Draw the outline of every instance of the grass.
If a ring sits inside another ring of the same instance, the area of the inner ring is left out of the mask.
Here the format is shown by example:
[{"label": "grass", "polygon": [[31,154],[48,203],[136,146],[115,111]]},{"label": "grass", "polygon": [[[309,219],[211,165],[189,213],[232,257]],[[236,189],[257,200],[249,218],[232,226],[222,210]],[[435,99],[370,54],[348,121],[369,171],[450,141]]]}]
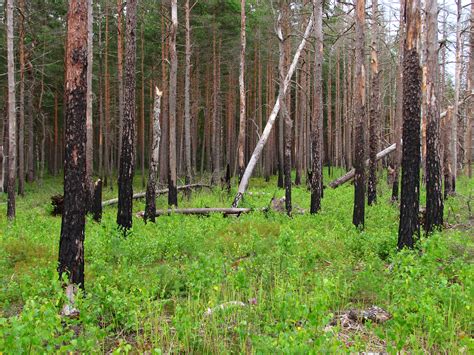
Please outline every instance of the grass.
[{"label": "grass", "polygon": [[[156,224],[145,224],[135,217],[130,235],[124,239],[115,227],[116,208],[105,208],[102,224],[87,219],[85,249],[86,271],[86,292],[78,299],[79,319],[63,319],[58,315],[64,300],[56,270],[61,218],[51,216],[50,196],[62,192],[61,179],[48,177],[44,182],[27,185],[25,198],[18,198],[16,221],[6,222],[6,195],[0,196],[0,353],[79,352],[226,353],[230,352],[259,353],[279,352],[288,353],[387,351],[468,353],[473,351],[474,241],[473,218],[468,208],[469,197],[474,190],[474,180],[459,178],[457,196],[446,201],[445,214],[450,227],[427,238],[422,238],[416,251],[397,252],[398,207],[389,203],[390,191],[384,180],[379,183],[379,203],[366,209],[366,229],[361,233],[352,226],[353,187],[349,184],[334,190],[326,189],[321,213],[314,216],[306,214],[290,218],[283,214],[256,212],[236,218],[213,215],[209,217],[175,215],[158,218]],[[325,327],[337,311],[377,305],[389,311],[394,317],[383,325],[368,324],[363,332],[352,332],[340,329],[325,332]],[[195,192],[189,202],[180,195],[180,206],[205,207],[230,206],[233,196],[217,188],[212,191]],[[250,191],[262,191],[267,194],[247,196],[242,207],[267,207],[272,195],[284,196],[273,180],[269,183],[254,178]],[[307,209],[310,195],[304,187],[294,187],[293,192],[294,205]],[[243,301],[247,306],[216,307],[230,301]],[[116,192],[106,188],[104,199],[115,197]],[[158,207],[166,207],[166,196],[159,196]],[[134,204],[134,211],[144,210],[143,200]]]}]

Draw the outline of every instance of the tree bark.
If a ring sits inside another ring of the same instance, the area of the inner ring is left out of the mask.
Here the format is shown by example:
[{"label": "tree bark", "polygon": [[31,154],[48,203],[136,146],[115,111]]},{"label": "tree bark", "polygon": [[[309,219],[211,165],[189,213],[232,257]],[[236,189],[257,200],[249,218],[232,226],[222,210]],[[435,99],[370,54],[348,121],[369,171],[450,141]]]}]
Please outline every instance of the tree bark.
[{"label": "tree bark", "polygon": [[144,45],[144,24],[142,24],[141,29],[141,93],[140,116],[140,144],[141,154],[140,158],[141,170],[141,175],[142,187],[145,187],[146,180],[145,175],[145,73],[145,69],[144,62],[145,58]]},{"label": "tree bark", "polygon": [[185,45],[185,92],[184,115],[185,145],[185,184],[190,184],[191,182],[192,171],[191,160],[191,116],[190,97],[191,75],[191,44],[190,7],[189,0],[186,0],[185,5],[185,26],[186,30]]},{"label": "tree bark", "polygon": [[123,72],[123,37],[122,33],[123,29],[122,25],[123,7],[123,0],[117,0],[117,74],[118,84],[117,82],[118,90],[118,107],[119,111],[118,118],[118,127],[119,131],[118,136],[118,165],[120,168],[120,161],[121,157],[123,133],[124,107],[124,95]]},{"label": "tree bark", "polygon": [[239,78],[239,86],[240,108],[239,128],[238,143],[238,169],[239,181],[241,181],[245,170],[245,161],[244,157],[245,151],[246,123],[246,104],[245,81],[245,62],[246,40],[246,17],[245,8],[246,2],[245,0],[241,0],[241,23],[240,46],[240,55]]},{"label": "tree bark", "polygon": [[66,83],[65,87],[66,109],[65,154],[64,179],[64,211],[62,217],[61,232],[59,250],[59,263],[58,270],[60,277],[68,273],[69,283],[77,285],[84,289],[84,237],[86,206],[86,144],[87,139],[86,130],[87,84],[87,16],[87,0],[71,0],[69,4],[66,55]]},{"label": "tree bark", "polygon": [[159,153],[161,136],[160,118],[161,100],[162,92],[157,88],[155,88],[155,97],[153,114],[153,127],[151,153],[149,172],[149,176],[146,193],[146,205],[144,217],[145,222],[149,219],[150,221],[155,222],[156,210],[156,189],[158,174]]},{"label": "tree bark", "polygon": [[365,79],[364,51],[365,37],[364,31],[365,23],[365,0],[357,0],[355,17],[356,15],[355,26],[356,35],[355,46],[355,72],[354,105],[354,115],[356,120],[355,135],[355,153],[354,166],[355,170],[354,185],[354,199],[353,224],[357,227],[363,229],[365,221],[365,187],[366,175],[364,162],[365,158],[365,136],[364,132],[366,125],[366,110]]},{"label": "tree bark", "polygon": [[[471,97],[469,101],[468,108],[467,112],[468,112],[466,135],[465,142],[466,140],[466,173],[469,178],[472,178],[472,157],[474,153],[472,148],[472,144],[473,136],[472,132],[474,109],[474,98]],[[470,29],[470,44],[469,42],[470,50],[469,65],[467,85],[468,92],[472,92],[474,88],[474,1],[471,1]]]},{"label": "tree bark", "polygon": [[424,228],[428,233],[442,226],[443,222],[442,176],[441,172],[440,151],[440,98],[438,86],[439,80],[438,45],[438,7],[437,0],[427,0],[425,7],[426,15],[426,52],[425,56],[426,62],[426,94],[425,98],[426,114],[425,119],[427,128],[426,141],[426,211]]},{"label": "tree bark", "polygon": [[171,205],[178,206],[177,193],[177,179],[176,156],[176,96],[177,74],[177,70],[178,62],[176,48],[176,34],[178,26],[177,7],[177,0],[171,0],[171,19],[170,44],[170,74],[169,107],[169,178],[168,180],[169,184],[168,204]]},{"label": "tree bark", "polygon": [[136,39],[136,18],[137,0],[130,0],[127,2],[126,25],[126,46],[125,65],[124,100],[124,112],[122,132],[122,143],[121,147],[118,196],[119,198],[117,216],[117,224],[125,231],[131,228],[132,224],[132,209],[133,181],[135,162],[135,147],[134,143],[135,135],[136,107]]},{"label": "tree bark", "polygon": [[24,139],[25,135],[24,131],[25,115],[25,64],[25,47],[24,43],[25,37],[25,20],[24,16],[25,12],[25,0],[19,0],[20,17],[19,30],[19,55],[20,77],[19,87],[20,85],[19,101],[18,134],[18,194],[22,196],[24,195],[25,176],[24,143]]},{"label": "tree bark", "polygon": [[444,199],[447,199],[452,193],[452,157],[451,153],[452,129],[452,106],[449,106],[447,112],[446,116],[442,123],[443,130],[442,128],[443,156],[443,165],[444,187]]},{"label": "tree bark", "polygon": [[370,111],[370,135],[369,154],[370,158],[368,186],[368,204],[371,205],[377,201],[377,169],[376,156],[379,144],[379,134],[378,130],[379,126],[379,118],[381,114],[380,99],[380,79],[378,61],[378,20],[378,4],[377,0],[372,0],[372,26],[371,61],[371,79],[372,83],[371,88]]},{"label": "tree bark", "polygon": [[455,192],[455,188],[457,176],[458,164],[458,122],[460,113],[459,110],[459,103],[461,80],[461,45],[462,47],[461,38],[461,23],[462,7],[461,0],[456,1],[457,7],[456,36],[455,65],[455,76],[454,80],[455,84],[453,120],[452,121],[452,139],[451,143],[452,167],[452,192]]},{"label": "tree bark", "polygon": [[15,76],[14,53],[14,49],[13,45],[14,39],[14,0],[7,0],[6,6],[7,28],[7,66],[8,70],[7,74],[8,78],[8,172],[7,191],[8,195],[7,208],[7,216],[9,220],[13,220],[16,214],[15,205],[15,193],[16,171],[16,111],[15,88]]},{"label": "tree bark", "polygon": [[88,61],[87,70],[87,97],[86,120],[87,143],[86,146],[86,181],[89,199],[88,208],[92,205],[94,189],[94,184],[92,179],[93,169],[93,101],[93,90],[92,86],[93,64],[93,0],[88,0],[88,8],[87,27],[88,25],[87,48],[88,53],[87,56]]},{"label": "tree bark", "polygon": [[403,63],[403,129],[401,203],[400,204],[400,219],[398,239],[398,248],[401,249],[405,247],[413,248],[416,235],[419,235],[419,215],[420,161],[420,122],[421,100],[421,76],[420,59],[417,46],[420,32],[420,0],[406,0],[405,13],[406,34]]},{"label": "tree bark", "polygon": [[313,9],[314,31],[315,43],[314,66],[314,92],[313,111],[311,121],[311,154],[312,158],[311,181],[310,185],[311,193],[311,199],[310,212],[313,214],[319,212],[321,208],[322,188],[322,163],[323,153],[322,149],[323,109],[322,73],[323,55],[323,39],[322,16],[322,0],[313,0]]},{"label": "tree bark", "polygon": [[280,103],[286,93],[290,82],[298,62],[301,53],[306,43],[308,37],[313,26],[313,20],[312,17],[309,21],[302,39],[301,42],[296,51],[292,62],[284,80],[283,87],[280,88],[278,97],[269,116],[264,130],[261,136],[245,170],[239,186],[238,191],[234,199],[232,206],[237,207],[247,188],[251,176],[257,162],[270,135],[273,124],[274,124],[280,108]]}]

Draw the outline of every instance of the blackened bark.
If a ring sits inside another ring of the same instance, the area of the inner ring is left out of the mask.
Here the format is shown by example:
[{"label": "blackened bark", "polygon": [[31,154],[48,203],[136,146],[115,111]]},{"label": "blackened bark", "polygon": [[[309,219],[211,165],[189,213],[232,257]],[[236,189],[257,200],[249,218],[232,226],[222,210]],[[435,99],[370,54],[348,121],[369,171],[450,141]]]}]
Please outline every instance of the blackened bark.
[{"label": "blackened bark", "polygon": [[364,51],[365,37],[364,33],[365,21],[365,0],[357,0],[356,7],[356,19],[355,64],[355,74],[354,101],[355,135],[355,143],[354,166],[355,171],[354,182],[354,197],[353,224],[359,228],[363,228],[365,221],[365,190],[366,176],[364,160],[365,160],[365,128],[366,124],[365,93],[365,84]]},{"label": "blackened bark", "polygon": [[320,211],[321,207],[322,189],[322,158],[323,154],[322,149],[323,110],[322,73],[323,51],[322,13],[322,0],[313,0],[314,35],[316,42],[316,48],[314,56],[314,96],[313,109],[311,121],[311,151],[312,161],[310,187],[311,191],[310,213],[314,214]]},{"label": "blackened bark", "polygon": [[442,226],[443,222],[443,210],[442,187],[440,155],[440,108],[438,83],[439,79],[438,47],[437,43],[438,33],[437,19],[438,11],[437,0],[428,0],[426,3],[426,65],[427,69],[426,74],[426,119],[427,128],[426,141],[426,212],[424,229],[428,233]]},{"label": "blackened bark", "polygon": [[413,248],[415,240],[415,236],[419,235],[419,205],[420,165],[420,121],[421,99],[421,70],[419,62],[419,55],[416,48],[409,49],[405,49],[404,61],[403,102],[403,130],[402,135],[403,139],[402,158],[402,176],[400,214],[400,220],[398,240],[398,249],[405,247]]},{"label": "blackened bark", "polygon": [[87,0],[71,0],[69,4],[66,56],[66,83],[65,87],[66,109],[64,176],[64,212],[62,218],[59,252],[59,263],[58,270],[60,277],[68,273],[69,282],[84,288],[84,242],[86,190],[86,101],[87,83],[86,79],[87,67]]},{"label": "blackened bark", "polygon": [[100,222],[102,217],[102,180],[98,179],[94,185],[94,193],[92,206],[91,211],[93,215],[93,219],[98,222]]},{"label": "blackened bark", "polygon": [[368,204],[371,205],[377,201],[377,167],[376,156],[378,151],[379,127],[379,117],[381,112],[380,105],[380,85],[378,63],[378,49],[377,45],[378,39],[378,17],[377,0],[372,0],[372,12],[373,16],[372,20],[371,71],[372,78],[370,108],[370,129],[369,155],[370,161],[369,168],[368,191]]},{"label": "blackened bark", "polygon": [[178,206],[177,182],[176,153],[176,103],[177,97],[176,93],[177,89],[177,70],[178,62],[176,48],[176,37],[178,28],[177,7],[177,0],[171,0],[171,19],[172,21],[170,29],[170,68],[169,101],[169,175],[168,179],[169,185],[168,204],[171,205]]},{"label": "blackened bark", "polygon": [[119,197],[117,217],[117,224],[125,231],[131,228],[132,224],[132,207],[133,185],[135,150],[134,142],[135,136],[136,102],[135,92],[136,88],[136,75],[135,71],[136,63],[136,16],[137,0],[129,0],[127,3],[126,26],[126,46],[125,65],[124,100],[124,113],[122,131],[122,140],[119,177],[118,181],[119,191],[118,197]]}]

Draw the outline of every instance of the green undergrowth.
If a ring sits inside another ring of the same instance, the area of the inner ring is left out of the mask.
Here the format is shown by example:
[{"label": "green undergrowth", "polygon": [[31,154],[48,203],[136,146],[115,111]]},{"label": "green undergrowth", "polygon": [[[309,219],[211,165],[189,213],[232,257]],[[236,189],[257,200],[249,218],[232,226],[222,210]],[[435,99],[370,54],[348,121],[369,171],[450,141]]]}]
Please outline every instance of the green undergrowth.
[{"label": "green undergrowth", "polygon": [[[379,182],[378,204],[366,208],[366,229],[360,233],[352,225],[353,187],[349,184],[334,190],[326,188],[321,214],[308,215],[309,193],[304,186],[293,188],[293,204],[306,210],[306,214],[295,214],[291,219],[282,213],[257,211],[236,218],[214,215],[207,217],[174,215],[158,218],[156,224],[144,222],[134,216],[132,231],[125,237],[115,228],[116,207],[107,207],[101,224],[87,219],[85,249],[86,271],[86,293],[77,300],[80,316],[76,319],[64,319],[59,314],[64,298],[56,271],[61,218],[51,216],[50,196],[62,192],[61,179],[48,177],[44,182],[28,185],[25,197],[18,198],[16,221],[6,222],[6,195],[0,196],[0,353],[76,352],[231,353],[300,353],[365,351],[459,353],[473,353],[474,239],[473,214],[474,202],[474,181],[460,178],[457,185],[458,195],[445,202],[448,228],[420,241],[416,251],[397,252],[398,206],[389,202],[391,191],[383,179]],[[349,309],[361,309],[373,305],[381,306],[392,314],[394,318],[382,325],[366,324],[363,332],[325,328],[336,312]],[[179,207],[207,207],[230,206],[233,195],[216,188],[194,192],[189,201],[180,194]],[[268,205],[272,196],[281,197],[285,191],[276,188],[276,182],[253,179],[249,191],[264,193],[246,196],[241,206],[259,209]],[[116,191],[104,188],[104,199],[115,197]],[[166,196],[160,196],[157,202],[160,209],[166,207]],[[134,203],[134,211],[144,210],[143,200]],[[227,302],[242,301],[245,306]]]}]

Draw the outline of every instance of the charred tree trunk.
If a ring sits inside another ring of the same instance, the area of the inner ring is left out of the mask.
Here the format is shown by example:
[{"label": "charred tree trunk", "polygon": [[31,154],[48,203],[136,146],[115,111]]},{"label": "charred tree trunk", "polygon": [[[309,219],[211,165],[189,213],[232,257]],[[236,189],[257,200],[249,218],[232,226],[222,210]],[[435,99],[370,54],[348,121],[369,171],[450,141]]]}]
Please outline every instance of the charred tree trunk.
[{"label": "charred tree trunk", "polygon": [[417,46],[420,32],[420,0],[406,0],[405,13],[406,34],[405,43],[403,65],[403,131],[401,200],[400,209],[400,219],[398,239],[398,248],[401,249],[405,247],[413,248],[416,236],[419,235],[419,217],[420,161],[420,122],[421,100],[421,76],[420,59]]},{"label": "charred tree trunk", "polygon": [[363,228],[365,221],[365,185],[366,181],[364,159],[365,161],[365,137],[364,130],[366,126],[366,108],[365,85],[364,45],[365,41],[364,26],[365,28],[365,0],[357,0],[356,7],[356,15],[355,28],[356,33],[355,48],[355,76],[354,99],[354,114],[356,122],[355,133],[355,153],[354,166],[355,170],[354,185],[354,199],[353,224],[359,228]]},{"label": "charred tree trunk", "polygon": [[368,204],[371,205],[377,201],[377,168],[376,155],[378,151],[379,142],[379,118],[381,114],[380,101],[380,79],[378,63],[378,5],[377,0],[372,0],[372,33],[371,56],[371,79],[372,83],[371,88],[370,113],[370,133],[369,156],[370,160],[369,169],[368,192]]},{"label": "charred tree trunk", "polygon": [[452,129],[452,106],[448,107],[446,116],[442,122],[443,127],[442,131],[443,139],[442,137],[443,145],[443,165],[444,187],[444,199],[447,199],[452,193],[452,158],[451,151]]},{"label": "charred tree trunk", "polygon": [[318,213],[321,208],[322,188],[322,139],[323,117],[322,67],[323,59],[323,45],[322,12],[322,0],[313,0],[313,10],[314,34],[316,45],[314,60],[314,95],[311,130],[311,154],[312,158],[311,181],[310,187],[311,189],[311,200],[310,213]]},{"label": "charred tree trunk", "polygon": [[178,62],[176,48],[176,37],[178,25],[177,10],[177,0],[171,0],[171,19],[170,44],[170,70],[169,105],[169,174],[168,183],[169,187],[168,204],[171,205],[178,206],[177,193],[177,179],[176,156],[176,100],[177,70]]},{"label": "charred tree trunk", "polygon": [[62,217],[61,232],[59,250],[59,262],[58,271],[61,278],[64,274],[68,274],[70,284],[74,284],[84,288],[84,239],[86,204],[86,139],[87,75],[87,0],[71,0],[69,4],[66,56],[66,84],[65,88],[66,108],[65,153],[64,180],[64,211]]},{"label": "charred tree trunk", "polygon": [[94,185],[94,189],[93,200],[92,204],[91,211],[93,218],[96,222],[100,222],[102,217],[102,180],[98,179]]},{"label": "charred tree trunk", "polygon": [[425,118],[427,127],[426,144],[426,212],[424,229],[429,233],[435,229],[441,227],[443,223],[443,210],[442,187],[440,155],[440,98],[438,86],[439,80],[438,45],[437,46],[438,32],[437,20],[438,18],[438,7],[437,0],[427,0],[426,5],[426,92],[425,100],[426,110],[426,114]]},{"label": "charred tree trunk", "polygon": [[117,0],[117,76],[118,80],[117,84],[118,88],[118,107],[119,111],[118,120],[118,127],[119,131],[118,136],[118,165],[120,168],[120,163],[122,147],[123,131],[124,109],[124,97],[123,74],[123,37],[122,33],[123,29],[122,25],[123,7],[123,0]]},{"label": "charred tree trunk", "polygon": [[6,6],[7,28],[7,46],[8,88],[8,170],[7,191],[8,195],[7,208],[7,216],[9,220],[13,220],[16,214],[15,207],[15,193],[16,171],[16,110],[15,87],[15,76],[14,53],[14,49],[13,45],[14,39],[14,9],[13,0],[7,0]]},{"label": "charred tree trunk", "polygon": [[158,174],[159,153],[161,136],[160,119],[161,100],[162,92],[157,88],[155,88],[155,97],[154,108],[152,141],[148,183],[146,193],[146,205],[144,217],[145,222],[148,220],[155,222],[156,210],[156,189]]},{"label": "charred tree trunk", "polygon": [[119,188],[118,194],[119,198],[117,217],[117,224],[125,231],[131,228],[132,224],[132,209],[133,181],[135,161],[135,149],[134,145],[136,112],[136,75],[135,71],[136,65],[136,18],[137,0],[130,0],[127,2],[126,25],[126,48],[125,63],[124,112],[122,132],[122,141],[120,161],[119,180],[118,178]]}]

